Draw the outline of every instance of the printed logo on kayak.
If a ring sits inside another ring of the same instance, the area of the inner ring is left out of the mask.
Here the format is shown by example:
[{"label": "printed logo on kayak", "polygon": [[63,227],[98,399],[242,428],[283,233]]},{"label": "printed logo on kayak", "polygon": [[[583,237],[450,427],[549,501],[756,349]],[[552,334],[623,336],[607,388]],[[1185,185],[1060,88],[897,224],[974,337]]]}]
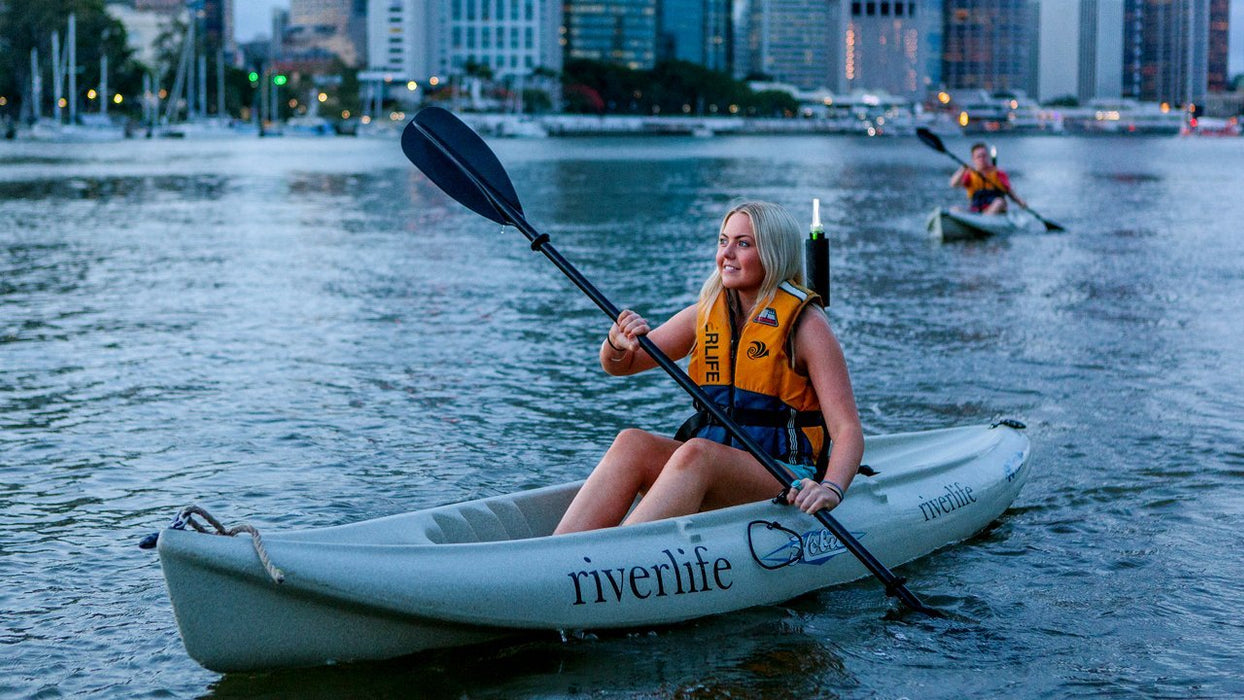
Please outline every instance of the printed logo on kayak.
[{"label": "printed logo on kayak", "polygon": [[970,486],[963,486],[958,481],[948,484],[942,486],[944,492],[931,498],[924,498],[918,503],[925,522],[945,516],[976,503],[977,501]]},{"label": "printed logo on kayak", "polygon": [[746,354],[749,359],[756,360],[769,356],[769,351],[765,343],[758,341],[752,341],[747,349]]},{"label": "printed logo on kayak", "polygon": [[[763,568],[773,570],[797,563],[816,565],[823,565],[831,559],[848,551],[838,538],[824,528],[797,533],[775,523],[771,523],[772,527],[765,528],[773,534],[767,539],[756,535],[762,531],[754,528],[749,534],[749,543],[754,557]],[[859,539],[863,537],[865,533],[851,533]]]},{"label": "printed logo on kayak", "polygon": [[[697,545],[688,553],[681,548],[663,549],[650,564],[588,569],[568,572],[567,577],[571,580],[572,605],[619,603],[629,600],[642,601],[647,599],[710,592],[716,590],[728,590],[733,584],[730,573],[733,567],[729,559],[725,557],[711,558],[707,546]],[[589,565],[593,563],[590,557],[584,556],[583,561]]]},{"label": "printed logo on kayak", "polygon": [[779,323],[776,310],[772,307],[767,307],[755,318],[754,322],[763,325],[774,327],[778,327]]}]

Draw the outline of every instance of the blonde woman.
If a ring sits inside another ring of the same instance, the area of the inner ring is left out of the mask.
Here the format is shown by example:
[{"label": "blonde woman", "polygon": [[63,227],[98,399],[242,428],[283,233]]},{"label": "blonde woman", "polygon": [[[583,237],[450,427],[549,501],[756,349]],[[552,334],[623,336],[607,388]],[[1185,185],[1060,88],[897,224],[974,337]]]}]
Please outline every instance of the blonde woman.
[{"label": "blonde woman", "polygon": [[[788,492],[788,501],[808,513],[838,506],[859,467],[863,451],[863,437],[843,352],[814,294],[803,288],[802,233],[798,221],[781,205],[753,201],[733,206],[723,218],[717,239],[716,268],[704,284],[698,301],[653,330],[641,315],[624,309],[600,346],[600,363],[607,373],[623,377],[656,367],[655,361],[639,347],[638,338],[643,335],[674,360],[691,355],[688,371],[693,380],[771,456],[787,464],[800,478],[799,487]],[[649,521],[760,500],[773,496],[779,490],[773,476],[702,409],[672,438],[630,428],[621,432],[582,487],[554,532],[560,534]]]}]

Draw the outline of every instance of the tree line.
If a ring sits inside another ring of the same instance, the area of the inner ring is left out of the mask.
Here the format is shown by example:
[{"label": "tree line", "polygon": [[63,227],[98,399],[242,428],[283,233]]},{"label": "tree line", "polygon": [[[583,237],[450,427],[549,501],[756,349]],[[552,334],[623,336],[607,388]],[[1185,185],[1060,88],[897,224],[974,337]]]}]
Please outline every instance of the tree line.
[{"label": "tree line", "polygon": [[754,91],[743,81],[735,80],[728,74],[685,61],[673,60],[660,63],[650,70],[635,70],[614,64],[588,60],[572,60],[565,64],[562,75],[564,110],[571,113],[669,115],[693,114],[698,115],[793,116],[798,112],[798,102],[789,93],[774,90]]}]

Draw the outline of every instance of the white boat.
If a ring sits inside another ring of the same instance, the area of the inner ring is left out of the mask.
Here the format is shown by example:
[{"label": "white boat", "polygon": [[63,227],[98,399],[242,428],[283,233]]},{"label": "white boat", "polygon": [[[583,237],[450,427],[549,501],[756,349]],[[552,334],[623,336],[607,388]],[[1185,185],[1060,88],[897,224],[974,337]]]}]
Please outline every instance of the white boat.
[{"label": "white boat", "polygon": [[32,124],[29,130],[29,138],[37,141],[74,143],[119,141],[125,138],[125,126],[111,122],[106,116],[95,114],[84,114],[79,117],[80,123],[59,123],[45,119]]},{"label": "white boat", "polygon": [[1023,229],[1008,214],[982,214],[938,207],[929,216],[926,223],[930,237],[944,241],[976,240],[1013,233]]},{"label": "white boat", "polygon": [[[328,528],[265,534],[266,553],[284,575],[280,584],[265,568],[252,540],[171,528],[159,533],[157,549],[181,634],[190,656],[209,669],[225,672],[391,658],[429,649],[477,643],[525,631],[642,628],[785,601],[810,591],[866,577],[869,573],[818,520],[788,506],[765,501],[638,525],[554,537],[550,534],[582,482],[547,487]],[[887,567],[895,567],[972,536],[1006,511],[1028,476],[1029,442],[1016,422],[867,437],[865,460],[877,474],[857,477],[834,516]]]},{"label": "white boat", "polygon": [[312,137],[335,136],[336,132],[331,122],[325,118],[313,115],[303,115],[286,119],[284,134],[291,136],[301,136]]},{"label": "white boat", "polygon": [[534,118],[526,117],[511,117],[499,121],[496,131],[498,136],[513,138],[545,138],[549,136],[548,131],[540,121]]}]

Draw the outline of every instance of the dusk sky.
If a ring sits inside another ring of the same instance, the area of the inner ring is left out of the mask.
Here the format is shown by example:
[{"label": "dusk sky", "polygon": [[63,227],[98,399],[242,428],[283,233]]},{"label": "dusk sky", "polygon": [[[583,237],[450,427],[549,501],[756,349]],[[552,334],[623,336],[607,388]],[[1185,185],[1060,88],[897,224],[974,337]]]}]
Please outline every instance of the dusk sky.
[{"label": "dusk sky", "polygon": [[[246,0],[242,2],[235,2],[236,38],[240,41],[249,41],[261,35],[266,36],[270,34],[270,18],[272,8],[278,7],[289,8],[289,0]],[[1230,11],[1230,42],[1229,75],[1234,76],[1244,72],[1244,0],[1231,0]]]}]

